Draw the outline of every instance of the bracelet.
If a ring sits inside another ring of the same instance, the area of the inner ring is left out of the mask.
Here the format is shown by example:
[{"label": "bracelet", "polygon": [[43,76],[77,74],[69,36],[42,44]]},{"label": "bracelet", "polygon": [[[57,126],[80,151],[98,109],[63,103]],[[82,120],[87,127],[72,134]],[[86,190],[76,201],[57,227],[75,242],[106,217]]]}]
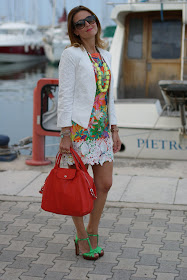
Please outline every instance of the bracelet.
[{"label": "bracelet", "polygon": [[64,136],[70,136],[71,134],[70,130],[65,130],[67,131],[62,131],[61,130],[60,135],[62,139]]},{"label": "bracelet", "polygon": [[111,131],[112,133],[116,131],[117,133],[119,130],[119,128],[118,127],[114,127],[110,129],[112,130]]}]

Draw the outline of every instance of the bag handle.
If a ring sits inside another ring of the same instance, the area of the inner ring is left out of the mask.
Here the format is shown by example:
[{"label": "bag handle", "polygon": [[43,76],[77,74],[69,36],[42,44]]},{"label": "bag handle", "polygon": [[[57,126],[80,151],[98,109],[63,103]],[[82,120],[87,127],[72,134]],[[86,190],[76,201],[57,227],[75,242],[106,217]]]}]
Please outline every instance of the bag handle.
[{"label": "bag handle", "polygon": [[[74,150],[71,146],[70,151],[74,159],[76,167],[76,169],[80,170],[81,169],[85,172],[87,172],[87,170],[85,166],[80,157],[75,150]],[[56,168],[60,168],[60,164],[62,156],[62,155],[59,151],[56,156],[55,167]]]}]

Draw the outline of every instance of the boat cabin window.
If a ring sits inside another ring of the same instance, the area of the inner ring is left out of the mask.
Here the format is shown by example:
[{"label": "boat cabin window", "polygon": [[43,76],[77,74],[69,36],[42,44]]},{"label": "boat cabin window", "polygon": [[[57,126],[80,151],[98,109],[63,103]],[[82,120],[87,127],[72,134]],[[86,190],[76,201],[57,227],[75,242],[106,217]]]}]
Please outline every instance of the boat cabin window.
[{"label": "boat cabin window", "polygon": [[177,20],[164,20],[166,21],[153,20],[152,23],[152,58],[157,59],[175,59],[180,58],[181,44],[181,21]]},{"label": "boat cabin window", "polygon": [[129,24],[129,28],[128,43],[128,47],[127,54],[129,58],[139,59],[142,58],[142,51],[143,33],[143,19],[141,18],[131,18]]}]

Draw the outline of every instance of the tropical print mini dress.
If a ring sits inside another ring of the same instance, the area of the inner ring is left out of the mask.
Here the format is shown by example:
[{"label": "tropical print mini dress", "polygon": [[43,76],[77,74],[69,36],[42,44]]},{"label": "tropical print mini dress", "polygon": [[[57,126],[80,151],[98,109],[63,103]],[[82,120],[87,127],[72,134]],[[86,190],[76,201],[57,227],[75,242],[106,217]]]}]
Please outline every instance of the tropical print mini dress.
[{"label": "tropical print mini dress", "polygon": [[[84,164],[88,164],[92,165],[97,164],[103,165],[104,162],[109,161],[109,162],[113,161],[113,145],[109,123],[108,114],[108,103],[109,89],[105,92],[101,92],[98,87],[97,71],[94,68],[96,83],[96,91],[95,98],[87,130],[84,128],[72,121],[71,134],[72,143],[75,150],[80,156]],[[101,70],[101,82],[103,89],[106,82],[106,76],[103,65],[103,60],[98,52],[90,55],[90,59],[92,63],[97,62]],[[71,154],[65,154],[64,159],[66,163],[70,165],[75,164]],[[109,69],[109,80],[110,82],[111,74]]]}]

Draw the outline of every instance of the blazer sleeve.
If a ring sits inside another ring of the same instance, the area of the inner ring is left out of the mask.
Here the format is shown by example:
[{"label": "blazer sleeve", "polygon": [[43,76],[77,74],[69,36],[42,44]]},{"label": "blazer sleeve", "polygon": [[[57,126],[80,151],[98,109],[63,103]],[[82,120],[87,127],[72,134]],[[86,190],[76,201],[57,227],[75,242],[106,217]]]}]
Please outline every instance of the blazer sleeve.
[{"label": "blazer sleeve", "polygon": [[72,112],[74,96],[75,88],[75,62],[72,56],[69,54],[68,49],[65,49],[62,54],[61,57],[59,65],[59,83],[58,102],[57,123],[57,127],[65,127],[72,126]]}]

